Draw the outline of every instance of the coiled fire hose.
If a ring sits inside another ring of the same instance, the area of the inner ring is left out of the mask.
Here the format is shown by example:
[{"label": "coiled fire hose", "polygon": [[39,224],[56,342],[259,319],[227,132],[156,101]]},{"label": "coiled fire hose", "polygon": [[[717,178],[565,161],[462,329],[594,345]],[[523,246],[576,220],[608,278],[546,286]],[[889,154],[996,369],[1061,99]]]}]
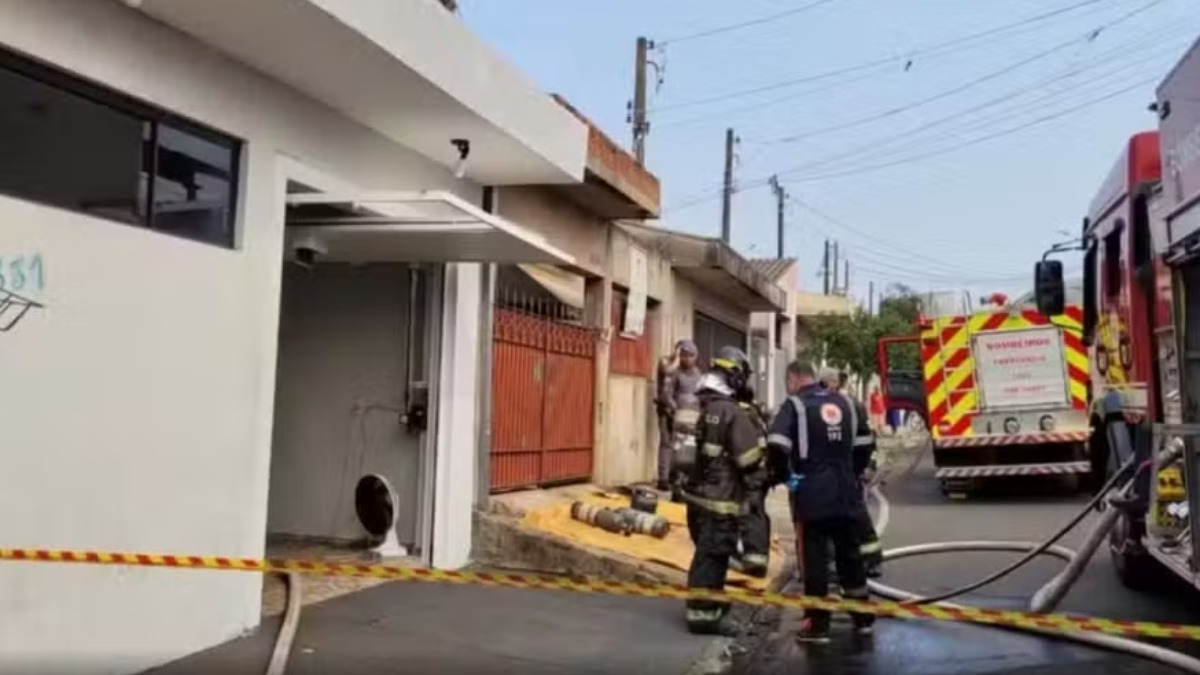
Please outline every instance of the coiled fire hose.
[{"label": "coiled fire hose", "polygon": [[[1094,509],[1108,498],[1110,491],[1134,466],[1132,459],[1115,473],[1093,499],[1052,536],[1043,542],[992,541],[967,541],[930,543],[884,550],[884,561],[939,553],[1008,551],[1027,553],[1020,559],[977,582],[936,596],[924,597],[874,581],[869,582],[870,591],[889,600],[922,604],[939,602],[971,592],[997,581],[1040,556],[1047,555],[1067,562],[1065,569],[1039,589],[1030,600],[1029,610],[1035,612],[1053,612],[1082,573],[1088,562],[1114,525],[1120,514],[1118,509],[1110,507],[1104,511],[1078,552],[1060,546],[1056,543],[1078,525]],[[1108,650],[1137,656],[1200,675],[1200,660],[1173,650],[1130,639],[1104,634],[1004,626],[1009,630],[1034,633],[1049,637],[1069,640]],[[869,494],[879,508],[875,520],[878,537],[882,538],[890,517],[890,506],[877,485],[870,488]],[[1181,455],[1181,446],[1173,445],[1163,450],[1153,463],[1155,470],[1176,460]],[[1117,494],[1124,495],[1130,490],[1140,471],[1151,469],[1148,461],[1124,483]],[[943,603],[949,607],[962,607],[949,603]]]}]

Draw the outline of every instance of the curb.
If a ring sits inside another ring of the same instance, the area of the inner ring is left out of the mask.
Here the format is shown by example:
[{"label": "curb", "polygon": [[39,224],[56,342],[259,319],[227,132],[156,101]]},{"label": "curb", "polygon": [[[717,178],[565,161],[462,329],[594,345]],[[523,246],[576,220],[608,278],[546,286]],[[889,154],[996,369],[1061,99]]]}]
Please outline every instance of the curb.
[{"label": "curb", "polygon": [[660,566],[617,553],[580,545],[565,538],[527,528],[509,517],[478,511],[474,515],[476,533],[473,543],[472,557],[475,565],[495,569],[534,571],[538,573],[600,578],[648,584],[682,584],[686,582],[686,574],[664,566]]}]

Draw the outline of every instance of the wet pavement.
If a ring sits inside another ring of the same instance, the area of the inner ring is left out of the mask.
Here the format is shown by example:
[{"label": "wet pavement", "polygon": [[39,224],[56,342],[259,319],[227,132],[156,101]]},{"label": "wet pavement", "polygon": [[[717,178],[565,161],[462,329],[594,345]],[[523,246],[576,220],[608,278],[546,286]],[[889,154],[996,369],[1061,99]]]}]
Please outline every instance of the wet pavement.
[{"label": "wet pavement", "polygon": [[[634,673],[681,675],[702,659],[714,640],[690,635],[684,630],[682,607],[678,601],[501,588],[392,583],[304,608],[287,671],[289,675],[411,673],[423,675],[457,675],[461,673],[510,673],[514,675],[627,675]],[[279,623],[277,618],[266,621],[254,634],[148,672],[157,675],[261,675],[266,669]]]},{"label": "wet pavement", "polygon": [[[1112,674],[1130,672],[1157,675],[1179,671],[1130,656],[1101,651],[1073,643],[984,627],[948,623],[881,621],[873,638],[864,641],[851,636],[848,623],[835,624],[833,644],[821,646],[797,645],[792,637],[800,621],[800,612],[786,611],[763,617],[755,633],[742,639],[734,671],[746,675],[829,673],[864,675],[937,675],[941,673],[1036,675],[1054,673]],[[891,520],[883,541],[888,548],[939,541],[990,540],[1041,540],[1077,511],[1087,499],[1058,480],[997,484],[964,502],[946,500],[939,492],[927,452],[901,461],[884,488],[891,505]],[[1116,578],[1106,549],[1101,548],[1059,611],[1115,618],[1200,623],[1200,603],[1195,592],[1172,583],[1166,593],[1140,594],[1123,588]],[[997,569],[1013,559],[1006,554],[947,554],[890,562],[885,569],[885,583],[923,594],[951,590]],[[955,602],[1008,609],[1024,609],[1032,593],[1061,568],[1054,560],[1039,560],[1004,580]],[[1077,544],[1088,531],[1089,520],[1062,543],[1070,548]],[[1200,657],[1200,644],[1178,643],[1171,646]]]},{"label": "wet pavement", "polygon": [[[289,674],[413,672],[433,675],[486,672],[556,675],[560,673],[696,675],[727,662],[719,642],[685,633],[679,601],[543,591],[417,584],[389,584],[305,608],[288,670]],[[984,627],[936,622],[881,621],[873,639],[854,639],[846,623],[836,623],[833,645],[799,646],[792,639],[801,617],[797,611],[762,610],[733,650],[733,671],[739,675],[810,674],[885,675],[996,674],[1019,675],[1139,673],[1157,675],[1176,671],[1126,655],[1100,651],[1072,643]],[[990,540],[1041,540],[1077,511],[1087,498],[1059,482],[1003,483],[964,502],[949,502],[940,494],[927,456],[914,451],[911,458],[898,458],[885,487],[892,513],[884,541],[888,548],[935,541]],[[1135,593],[1120,586],[1105,550],[1099,552],[1060,610],[1112,618],[1200,623],[1198,594],[1177,584],[1158,594]],[[1012,560],[1007,554],[950,554],[888,562],[885,582],[922,594],[951,590],[983,576]],[[154,675],[187,675],[217,672],[233,675],[256,675],[266,668],[278,624],[274,618],[253,634],[156,670]],[[1003,581],[957,601],[978,606],[1023,609],[1032,593],[1058,570],[1061,563],[1040,559]],[[789,543],[791,534],[777,494],[771,510],[778,537]],[[1200,657],[1200,643],[1170,645]],[[1085,526],[1063,542],[1074,547],[1088,530]]]}]

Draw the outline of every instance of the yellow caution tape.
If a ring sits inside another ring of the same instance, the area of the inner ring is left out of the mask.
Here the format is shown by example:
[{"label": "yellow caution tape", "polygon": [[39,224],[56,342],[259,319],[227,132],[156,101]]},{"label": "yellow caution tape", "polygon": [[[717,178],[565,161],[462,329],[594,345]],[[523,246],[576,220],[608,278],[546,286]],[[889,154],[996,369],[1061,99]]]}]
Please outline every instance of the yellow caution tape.
[{"label": "yellow caution tape", "polygon": [[567,591],[660,598],[721,600],[752,605],[867,613],[883,617],[932,620],[1066,631],[1089,632],[1134,637],[1145,637],[1200,641],[1200,626],[1136,621],[1122,621],[1093,617],[936,605],[797,596],[730,589],[724,592],[687,588],[675,585],[596,580],[578,577],[502,572],[451,571],[427,568],[312,561],[40,549],[0,549],[0,561],[180,568],[251,572],[290,572],[316,576],[367,577],[403,581]]}]

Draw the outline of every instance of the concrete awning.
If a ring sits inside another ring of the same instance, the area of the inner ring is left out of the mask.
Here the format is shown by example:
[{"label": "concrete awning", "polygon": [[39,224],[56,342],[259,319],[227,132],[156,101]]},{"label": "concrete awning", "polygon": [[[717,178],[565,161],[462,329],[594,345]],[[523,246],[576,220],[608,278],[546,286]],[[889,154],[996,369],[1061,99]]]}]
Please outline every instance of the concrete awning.
[{"label": "concrete awning", "polygon": [[748,312],[778,312],[787,310],[787,297],[783,289],[756,269],[753,264],[719,239],[703,237],[655,227],[622,222],[621,227],[642,245],[657,252],[669,260],[678,274],[711,294],[722,298],[731,304]]},{"label": "concrete awning", "polygon": [[471,32],[458,17],[433,0],[136,0],[124,0],[146,14],[213,47],[449,168],[457,162],[458,154],[450,139],[462,138],[471,142],[466,176],[478,184],[493,185],[578,183],[584,176],[588,128]]},{"label": "concrete awning", "polygon": [[569,266],[575,265],[574,257],[550,244],[538,234],[498,216],[488,213],[451,193],[438,190],[412,193],[300,194],[288,196],[286,242],[289,255],[301,244],[322,251],[320,260],[353,263],[379,262],[452,262],[551,263]]}]

